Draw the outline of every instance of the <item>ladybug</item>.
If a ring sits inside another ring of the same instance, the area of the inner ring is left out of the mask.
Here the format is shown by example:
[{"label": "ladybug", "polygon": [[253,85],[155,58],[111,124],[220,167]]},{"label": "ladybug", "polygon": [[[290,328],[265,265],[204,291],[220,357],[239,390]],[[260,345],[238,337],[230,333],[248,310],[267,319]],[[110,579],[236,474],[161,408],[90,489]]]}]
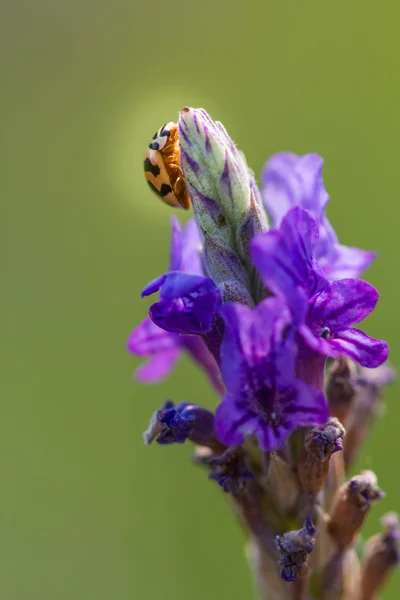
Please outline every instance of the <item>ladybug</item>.
[{"label": "ladybug", "polygon": [[177,125],[173,122],[169,122],[159,129],[155,134],[145,154],[144,166],[145,176],[150,188],[167,204],[174,207],[181,207],[188,210],[192,205],[190,197],[187,190],[180,164],[180,151]]}]

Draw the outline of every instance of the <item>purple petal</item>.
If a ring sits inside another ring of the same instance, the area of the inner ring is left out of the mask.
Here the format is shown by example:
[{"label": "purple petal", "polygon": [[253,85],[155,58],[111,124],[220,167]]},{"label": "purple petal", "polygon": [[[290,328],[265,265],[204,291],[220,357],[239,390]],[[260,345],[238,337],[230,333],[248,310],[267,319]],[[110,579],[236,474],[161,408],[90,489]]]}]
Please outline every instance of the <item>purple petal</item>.
[{"label": "purple petal", "polygon": [[308,210],[313,216],[319,222],[329,198],[323,184],[322,174],[323,159],[316,154],[311,154],[300,156],[287,152],[283,152],[272,157],[265,166],[263,173],[263,185],[262,194],[264,205],[271,216],[274,228],[278,226],[287,212],[296,205]]},{"label": "purple petal", "polygon": [[272,157],[265,167],[263,173],[263,184],[262,195],[265,207],[271,216],[274,227],[278,227],[287,212],[294,206],[299,206],[309,211],[316,221],[319,228],[319,241],[315,244],[314,255],[329,280],[348,278],[357,278],[369,265],[375,257],[374,253],[350,247],[340,245],[336,234],[324,213],[329,197],[324,187],[322,175],[323,159],[315,154],[300,156],[290,153],[281,153]]},{"label": "purple petal", "polygon": [[274,451],[281,447],[282,445],[292,432],[296,430],[297,424],[295,419],[288,418],[277,426],[271,427],[262,426],[258,419],[256,422],[253,433],[256,435],[262,448],[267,451]]},{"label": "purple petal", "polygon": [[170,252],[170,262],[169,271],[176,271],[181,270],[182,250],[182,230],[181,225],[178,218],[173,214],[170,219],[171,226],[172,232]]},{"label": "purple petal", "polygon": [[372,338],[367,335],[363,332],[355,328],[348,328],[335,332],[335,338],[331,341],[331,345],[339,353],[346,355],[364,367],[374,368],[379,366],[387,359],[389,352],[389,348],[386,342]]},{"label": "purple petal", "polygon": [[182,231],[182,256],[179,270],[188,273],[196,275],[203,275],[202,257],[201,252],[202,245],[198,228],[195,219],[193,218],[187,222]]},{"label": "purple petal", "polygon": [[349,278],[357,278],[363,273],[376,257],[376,253],[365,251],[354,247],[350,247],[343,245],[337,244],[330,249],[326,249],[324,253],[318,246],[316,257],[329,280]]},{"label": "purple petal", "polygon": [[130,335],[127,346],[129,351],[136,355],[144,357],[152,357],[149,361],[137,369],[135,375],[139,381],[150,383],[161,379],[167,375],[173,368],[180,354],[179,338],[173,334],[166,332],[153,323],[148,316],[142,322]]},{"label": "purple petal", "polygon": [[318,238],[318,228],[315,221],[308,212],[297,207],[289,211],[283,220],[280,229],[256,235],[252,242],[252,258],[266,285],[271,291],[284,296],[293,314],[299,314],[304,306],[304,301],[313,295],[323,284],[323,276],[313,257],[313,248]]},{"label": "purple petal", "polygon": [[[226,325],[225,333],[221,351],[221,359],[223,378],[229,390],[239,392],[243,381],[247,377],[248,369],[253,367],[268,356],[274,344],[279,343],[284,330],[290,319],[288,312],[282,299],[270,297],[259,304],[254,310],[244,305],[235,303],[226,305],[223,310],[223,315]],[[288,366],[286,361],[286,371]]]},{"label": "purple petal", "polygon": [[165,351],[153,356],[149,361],[136,370],[135,375],[138,381],[145,383],[150,383],[158,381],[167,376],[173,369],[180,355],[180,351],[179,346],[169,351]]},{"label": "purple petal", "polygon": [[285,414],[290,414],[298,426],[312,426],[322,424],[329,418],[329,409],[324,394],[320,391],[309,385],[297,379],[296,386],[298,394],[294,403],[288,406],[284,409]]},{"label": "purple petal", "polygon": [[147,316],[129,336],[127,347],[130,352],[136,355],[145,357],[156,354],[160,352],[167,352],[176,348],[179,343],[177,337],[161,329]]},{"label": "purple petal", "polygon": [[248,419],[252,417],[239,409],[229,396],[226,396],[219,405],[216,410],[215,417],[215,428],[218,439],[223,444],[227,446],[241,444],[244,440],[246,428],[246,423],[248,426]]},{"label": "purple petal", "polygon": [[332,282],[329,289],[323,291],[315,296],[310,302],[309,312],[307,317],[307,321],[313,330],[313,324],[317,323],[334,330],[340,328],[350,326],[361,321],[373,311],[378,300],[378,294],[374,287],[366,282],[358,279],[344,279]]},{"label": "purple petal", "polygon": [[160,290],[160,296],[164,299],[171,299],[185,296],[191,294],[200,294],[206,291],[219,290],[211,279],[197,275],[193,275],[177,271],[171,271],[162,275],[155,280],[149,283],[142,291],[142,297],[148,296]]},{"label": "purple petal", "polygon": [[167,331],[179,334],[204,334],[210,330],[214,319],[221,307],[221,296],[220,292],[211,279],[179,272],[169,272],[150,284],[143,290],[142,295],[148,295],[160,289],[161,301],[150,306],[149,315],[155,324]]}]

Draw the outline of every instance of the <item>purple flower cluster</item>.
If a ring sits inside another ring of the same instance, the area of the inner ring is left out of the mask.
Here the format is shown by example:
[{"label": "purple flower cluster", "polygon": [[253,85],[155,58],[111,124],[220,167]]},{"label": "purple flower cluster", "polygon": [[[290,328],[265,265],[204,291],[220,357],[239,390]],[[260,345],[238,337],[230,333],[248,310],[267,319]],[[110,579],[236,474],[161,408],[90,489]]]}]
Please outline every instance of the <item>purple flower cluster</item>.
[{"label": "purple flower cluster", "polygon": [[329,198],[322,180],[322,159],[314,154],[300,157],[290,153],[277,154],[265,165],[260,192],[243,154],[238,150],[221,123],[214,122],[204,110],[184,108],[179,117],[179,159],[185,185],[193,205],[193,217],[183,227],[172,217],[172,240],[169,270],[145,286],[142,297],[159,293],[146,318],[129,336],[128,351],[149,360],[136,371],[139,381],[154,382],[169,374],[181,353],[186,353],[202,368],[220,399],[214,412],[192,403],[190,397],[180,402],[165,401],[153,415],[143,437],[147,445],[154,441],[163,446],[191,442],[195,445],[194,461],[230,496],[230,503],[248,535],[248,554],[262,598],[275,600],[340,598],[344,600],[375,598],[399,557],[398,521],[392,517],[382,533],[366,543],[361,561],[356,559],[355,544],[372,505],[384,496],[372,471],[363,471],[346,482],[346,477],[380,407],[383,389],[395,377],[392,368],[383,365],[389,353],[386,342],[372,338],[356,327],[375,309],[379,293],[360,276],[375,257],[374,253],[341,245],[325,214]]},{"label": "purple flower cluster", "polygon": [[[186,350],[204,370],[222,398],[216,410],[214,427],[219,442],[226,447],[239,445],[249,437],[256,439],[263,451],[279,450],[297,428],[323,424],[330,417],[323,389],[325,362],[328,357],[346,356],[364,367],[377,367],[387,359],[389,346],[383,341],[373,339],[354,326],[373,311],[378,299],[376,289],[358,277],[374,258],[373,253],[341,245],[325,214],[328,198],[321,175],[322,159],[316,155],[297,156],[283,152],[273,157],[264,168],[262,196],[264,206],[272,218],[272,229],[266,232],[255,227],[248,245],[254,271],[262,283],[262,297],[254,297],[254,286],[250,288],[247,302],[227,302],[220,284],[214,281],[211,272],[203,273],[199,228],[192,218],[182,230],[176,218],[172,220],[172,246],[169,270],[144,288],[143,297],[160,292],[160,299],[150,307],[149,315],[130,336],[128,347],[131,352],[151,359],[137,373],[142,381],[154,381],[166,375],[173,367],[180,353]],[[230,170],[225,168],[221,176],[225,187],[231,189]],[[188,188],[193,199],[204,197],[193,182]],[[250,208],[255,181],[249,180]]]}]

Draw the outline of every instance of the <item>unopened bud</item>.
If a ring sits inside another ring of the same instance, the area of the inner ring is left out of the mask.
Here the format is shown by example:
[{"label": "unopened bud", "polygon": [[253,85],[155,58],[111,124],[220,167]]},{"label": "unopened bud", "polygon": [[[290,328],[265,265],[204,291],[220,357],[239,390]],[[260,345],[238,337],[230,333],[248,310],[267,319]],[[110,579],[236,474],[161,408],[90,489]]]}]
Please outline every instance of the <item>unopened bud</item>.
[{"label": "unopened bud", "polygon": [[387,577],[394,567],[399,564],[400,558],[400,552],[399,548],[400,534],[399,521],[397,515],[393,513],[389,513],[380,520],[385,528],[384,532],[373,537],[367,542],[364,548],[364,553],[361,566],[361,589],[360,600],[375,600]]},{"label": "unopened bud", "polygon": [[345,430],[337,418],[331,418],[322,426],[311,429],[306,435],[303,449],[300,456],[298,470],[298,474],[304,493],[316,496],[323,486],[328,473],[330,460],[333,454],[343,449],[342,444],[342,438],[345,434]]},{"label": "unopened bud", "polygon": [[353,379],[354,383],[355,395],[353,402],[352,409],[346,425],[347,434],[344,445],[344,455],[345,465],[347,469],[353,464],[364,442],[368,436],[372,425],[381,410],[383,389],[395,379],[395,371],[386,365],[383,365],[375,369],[361,369],[359,375]]},{"label": "unopened bud", "polygon": [[335,553],[323,571],[322,582],[321,588],[323,592],[321,596],[325,600],[359,600],[360,572],[359,560],[357,554],[352,547],[344,551],[340,551]]},{"label": "unopened bud", "polygon": [[378,488],[376,475],[371,471],[364,471],[359,475],[354,477],[348,482],[342,485],[338,491],[333,505],[329,522],[328,527],[330,533],[340,550],[348,548],[363,525],[372,503],[384,497],[384,493]]},{"label": "unopened bud", "polygon": [[206,272],[218,286],[234,282],[242,288],[239,293],[251,305],[258,299],[256,295],[261,288],[250,257],[249,244],[255,232],[267,230],[267,219],[259,200],[259,195],[255,193],[255,182],[242,153],[238,150],[221,123],[213,121],[204,109],[185,108],[181,111],[179,121],[179,137],[181,153],[181,165],[193,204],[195,218],[204,239],[204,264]]},{"label": "unopened bud", "polygon": [[214,427],[214,415],[209,411],[196,405],[184,402],[175,406],[173,402],[168,400],[161,409],[157,410],[153,415],[150,421],[148,429],[144,432],[143,437],[146,444],[150,444],[155,439],[159,445],[168,445],[174,443],[184,443],[187,439],[196,444],[221,451],[221,446],[216,437]]}]

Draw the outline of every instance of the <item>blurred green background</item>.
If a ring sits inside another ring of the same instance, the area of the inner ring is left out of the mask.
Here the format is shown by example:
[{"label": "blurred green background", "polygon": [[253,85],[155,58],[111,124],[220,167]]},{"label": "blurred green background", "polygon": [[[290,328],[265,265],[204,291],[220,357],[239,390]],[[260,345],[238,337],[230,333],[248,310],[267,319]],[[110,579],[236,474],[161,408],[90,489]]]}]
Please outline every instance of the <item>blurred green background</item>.
[{"label": "blurred green background", "polygon": [[[216,485],[208,483],[202,471],[189,465],[190,447],[143,447],[141,435],[151,413],[167,397],[214,406],[216,399],[202,375],[184,358],[170,379],[151,388],[134,383],[132,373],[139,363],[124,350],[128,334],[146,313],[147,302],[139,298],[142,286],[162,272],[168,262],[170,210],[148,191],[142,172],[142,154],[153,132],[185,105],[202,106],[225,125],[258,175],[266,158],[276,151],[319,152],[326,160],[323,176],[331,198],[329,215],[343,243],[378,250],[379,257],[366,276],[382,293],[378,309],[368,323],[368,333],[390,341],[393,364],[400,364],[398,301],[400,88],[398,26],[400,11],[397,3],[296,1],[192,2],[73,0],[3,0],[0,7],[1,115],[1,301],[0,536],[0,594],[3,600],[126,600],[134,598],[176,600],[252,599],[252,585],[242,553],[242,537]],[[400,508],[400,488],[396,456],[400,449],[398,388],[394,385],[387,397],[387,410],[375,428],[357,468],[374,468],[388,497],[373,510],[365,532],[375,532],[382,512]],[[383,598],[398,598],[399,577],[396,573]]]}]

